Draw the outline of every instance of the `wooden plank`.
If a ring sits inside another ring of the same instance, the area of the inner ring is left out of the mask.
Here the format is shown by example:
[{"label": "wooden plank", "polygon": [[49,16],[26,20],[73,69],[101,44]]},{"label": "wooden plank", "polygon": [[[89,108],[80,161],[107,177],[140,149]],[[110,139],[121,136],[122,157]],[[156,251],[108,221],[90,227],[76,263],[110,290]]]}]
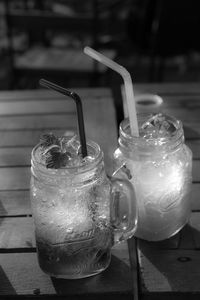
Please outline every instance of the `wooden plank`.
[{"label": "wooden plank", "polygon": [[187,95],[185,94],[192,95],[200,95],[200,92],[199,83],[190,83],[184,82],[184,84],[182,83],[161,83],[163,84],[157,83],[153,83],[147,84],[149,83],[142,84],[138,83],[134,85],[135,91],[135,93],[152,93],[164,95]]},{"label": "wooden plank", "polygon": [[163,106],[170,107],[184,107],[190,109],[188,110],[192,110],[200,107],[200,94],[195,95],[189,94],[185,93],[187,94],[175,95],[165,95],[161,98],[163,98]]},{"label": "wooden plank", "polygon": [[193,182],[200,182],[200,171],[199,173],[200,167],[200,162],[199,160],[195,160],[193,161],[192,172]]},{"label": "wooden plank", "polygon": [[30,295],[34,296],[37,291],[41,294],[56,294],[56,292],[53,284],[51,278],[42,272],[39,267],[37,261],[36,253],[11,253],[9,254],[0,254],[0,266],[1,264],[0,273],[0,279],[1,283],[0,288],[0,293],[1,297],[7,295]]},{"label": "wooden plank", "polygon": [[30,199],[30,194],[29,190],[23,190],[21,191],[0,191],[0,216],[10,216],[25,215],[29,215],[33,212],[31,212]]},{"label": "wooden plank", "polygon": [[187,146],[192,150],[193,158],[193,159],[197,160],[195,159],[200,159],[200,140],[187,140],[186,143]]},{"label": "wooden plank", "polygon": [[200,210],[200,184],[193,184],[192,187],[190,198],[190,200],[192,204],[192,210]]},{"label": "wooden plank", "polygon": [[180,119],[183,123],[187,121],[188,123],[190,119],[191,120],[198,122],[199,120],[200,112],[200,108],[197,108],[189,112],[187,108],[167,108],[167,107],[164,109],[159,110],[164,113],[176,117],[174,118]]},{"label": "wooden plank", "polygon": [[30,168],[26,167],[23,168],[19,167],[15,167],[13,168],[1,168],[0,173],[0,190],[17,190],[28,189],[30,185]]},{"label": "wooden plank", "polygon": [[[40,101],[51,100],[56,101],[60,99],[63,99],[64,96],[54,91],[50,91],[47,89],[40,88],[42,89],[32,90],[15,90],[14,92],[10,91],[1,91],[0,94],[0,102],[18,102],[19,100],[30,101],[34,100],[35,101]],[[73,88],[73,91],[80,95],[80,96],[84,102],[85,100],[86,99],[91,100],[95,99],[111,97],[111,92],[109,88],[96,88],[98,87],[92,88],[79,88],[75,87],[77,88]]]},{"label": "wooden plank", "polygon": [[188,249],[192,250],[196,249],[194,238],[193,229],[191,226],[191,222],[194,213],[192,212],[190,216],[190,220],[189,221],[181,230],[178,234],[178,239],[179,237],[178,244],[178,249]]},{"label": "wooden plank", "polygon": [[110,266],[102,273],[98,275],[84,279],[76,280],[61,280],[51,277],[50,277],[41,271],[37,262],[36,253],[18,253],[0,254],[0,262],[1,266],[0,279],[1,283],[0,288],[0,295],[29,295],[36,296],[59,295],[59,297],[65,296],[66,298],[73,299],[77,299],[78,295],[82,299],[102,299],[102,297],[106,299],[121,299],[120,296],[124,299],[131,299],[132,289],[130,279],[130,268],[120,257],[120,249],[113,254]]},{"label": "wooden plank", "polygon": [[[26,131],[22,130],[10,131],[4,131],[0,132],[0,147],[21,147],[23,146],[28,147],[32,147],[36,145],[39,141],[40,136],[44,133],[49,132],[49,130],[43,129],[44,130],[39,129],[38,130]],[[66,129],[59,129],[57,130],[52,130],[53,133],[60,136],[64,134],[65,130]],[[72,132],[73,128],[67,128]],[[74,133],[76,130],[76,128],[74,128]]]},{"label": "wooden plank", "polygon": [[24,166],[30,166],[31,158],[31,152],[33,147],[28,147],[22,148],[24,147],[20,147],[18,148],[0,148],[0,167]]},{"label": "wooden plank", "polygon": [[161,293],[160,296],[164,293],[170,292],[183,294],[186,293],[200,293],[200,288],[198,280],[200,272],[198,266],[200,262],[199,250],[200,248],[200,212],[192,212],[189,223],[179,233],[170,239],[158,242],[147,242],[140,239],[138,243],[138,250],[140,269],[140,274],[142,293],[150,296],[151,293]]},{"label": "wooden plank", "polygon": [[190,225],[192,229],[192,233],[194,240],[195,244],[195,248],[199,250],[200,250],[200,213],[198,212],[193,212],[190,219]]},{"label": "wooden plank", "polygon": [[77,118],[76,113],[71,112],[71,113],[60,114],[42,115],[32,115],[28,116],[24,115],[16,116],[1,116],[0,119],[0,131],[17,130],[37,130],[65,128],[72,127],[76,128],[77,126]]},{"label": "wooden plank", "polygon": [[129,253],[129,257],[131,269],[131,274],[133,289],[132,288],[133,292],[134,300],[138,300],[139,298],[139,293],[138,268],[137,250],[137,238],[133,237],[127,240]]},{"label": "wooden plank", "polygon": [[199,280],[200,272],[198,267],[200,263],[200,258],[199,251],[191,250],[161,250],[149,247],[145,249],[139,249],[140,276],[141,284],[142,294],[159,293],[164,293],[168,292],[179,293],[183,294],[186,293],[197,293],[200,297],[200,289]]},{"label": "wooden plank", "polygon": [[[40,101],[36,99],[27,101],[25,100],[21,100],[11,102],[11,101],[0,102],[0,116],[4,116],[4,115],[8,116],[15,115],[22,115],[24,114],[29,115],[38,114],[61,113],[65,113],[76,112],[76,106],[73,100],[69,99],[70,100],[66,100],[66,97],[63,96],[63,98],[60,98],[55,101],[49,100],[44,100],[46,101],[40,100]],[[91,103],[95,105],[100,104],[102,101],[102,107],[104,102],[105,106],[107,104],[106,103],[111,101],[111,97],[107,97],[102,98],[86,99],[83,102],[83,111],[85,111],[84,107],[90,105]]]},{"label": "wooden plank", "polygon": [[6,218],[0,218],[1,229],[0,234],[0,248],[30,248],[35,247],[35,241],[34,230],[33,221],[32,217],[9,217],[11,218],[4,217]]},{"label": "wooden plank", "polygon": [[186,123],[185,121],[183,125],[185,140],[186,138],[186,144],[190,143],[190,140],[194,140],[196,139],[198,144],[198,140],[200,139],[200,123],[195,122],[193,123],[188,123],[186,120]]},{"label": "wooden plank", "polygon": [[[200,94],[194,95],[188,94],[190,95],[185,94],[181,94],[177,95],[173,94],[167,94],[162,96],[161,94],[156,94],[159,95],[162,99],[163,101],[164,102],[160,103],[160,107],[165,109],[166,108],[188,108],[188,110],[192,110],[200,107]],[[148,109],[148,107],[151,107],[151,104],[147,105],[143,105],[139,102],[137,105],[137,96],[140,96],[140,99],[143,94],[144,93],[137,93],[136,100],[136,105],[139,107]]]},{"label": "wooden plank", "polygon": [[160,106],[164,108],[163,109],[167,108],[171,109],[180,108],[187,108],[189,112],[190,110],[191,112],[195,109],[199,109],[200,107],[200,94],[198,95],[186,95],[182,94],[184,95],[165,95],[162,97],[163,101],[162,105]]},{"label": "wooden plank", "polygon": [[8,102],[0,102],[0,114],[1,116],[24,115],[42,114],[55,113],[66,113],[75,112],[75,106],[73,102],[71,101],[67,101],[64,99],[59,99],[56,101],[47,100],[45,101],[41,101],[31,100],[26,102],[24,99],[24,101]]}]

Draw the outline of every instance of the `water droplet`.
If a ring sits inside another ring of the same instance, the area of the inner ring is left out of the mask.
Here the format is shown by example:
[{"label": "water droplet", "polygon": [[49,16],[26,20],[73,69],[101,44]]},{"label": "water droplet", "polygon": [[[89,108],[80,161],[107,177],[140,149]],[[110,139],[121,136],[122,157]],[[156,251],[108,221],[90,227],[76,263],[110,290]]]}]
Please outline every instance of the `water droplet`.
[{"label": "water droplet", "polygon": [[72,234],[73,232],[73,228],[67,228],[67,231],[66,229],[67,233]]}]

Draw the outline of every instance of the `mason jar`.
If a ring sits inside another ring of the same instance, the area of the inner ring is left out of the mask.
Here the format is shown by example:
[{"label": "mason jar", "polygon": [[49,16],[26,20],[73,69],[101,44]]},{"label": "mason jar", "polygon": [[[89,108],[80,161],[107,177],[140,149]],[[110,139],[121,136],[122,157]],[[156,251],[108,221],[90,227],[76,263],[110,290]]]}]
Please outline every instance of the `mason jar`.
[{"label": "mason jar", "polygon": [[137,216],[134,192],[131,185],[128,181],[114,178],[108,178],[105,172],[103,153],[99,146],[90,140],[87,145],[89,156],[85,158],[82,164],[77,166],[68,166],[58,169],[47,168],[41,160],[40,155],[40,145],[38,145],[32,150],[31,169],[31,203],[35,225],[36,244],[39,263],[42,270],[51,276],[72,279],[81,278],[94,275],[106,269],[110,263],[111,255],[111,249],[114,244],[127,239],[132,236],[136,228]]},{"label": "mason jar", "polygon": [[151,241],[157,241],[169,238],[175,234],[189,221],[191,203],[189,195],[191,187],[192,177],[192,152],[184,142],[184,134],[181,121],[169,116],[163,116],[169,127],[170,134],[167,134],[161,138],[156,137],[154,133],[148,138],[144,136],[141,132],[146,120],[151,119],[152,114],[138,114],[139,133],[139,137],[133,137],[130,133],[130,127],[128,119],[125,119],[120,125],[119,140],[118,138],[119,146],[114,153],[114,159],[116,171],[122,178],[126,178],[133,186],[135,191],[138,213],[138,222],[137,229],[134,235],[140,238]]}]

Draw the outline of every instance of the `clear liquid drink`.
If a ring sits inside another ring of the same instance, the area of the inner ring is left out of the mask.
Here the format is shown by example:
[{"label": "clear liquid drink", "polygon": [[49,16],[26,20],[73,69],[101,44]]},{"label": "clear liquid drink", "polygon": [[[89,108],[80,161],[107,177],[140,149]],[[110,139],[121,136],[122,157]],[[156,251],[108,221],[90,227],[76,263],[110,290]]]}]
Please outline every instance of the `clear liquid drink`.
[{"label": "clear liquid drink", "polygon": [[184,135],[181,121],[166,115],[160,114],[138,114],[140,137],[132,137],[130,133],[130,128],[128,120],[124,120],[120,126],[119,148],[115,151],[114,156],[116,167],[121,176],[128,178],[135,190],[138,212],[138,224],[135,236],[151,241],[156,241],[165,239],[170,237],[176,233],[187,223],[190,213],[190,204],[189,193],[191,188],[192,154],[190,150],[184,143]]},{"label": "clear liquid drink", "polygon": [[[105,173],[103,154],[99,146],[93,142],[88,142],[88,156],[82,159],[78,153],[72,153],[74,151],[66,138],[65,142],[69,160],[65,166],[58,168],[49,161],[47,150],[39,144],[33,149],[32,154],[31,202],[35,224],[36,241],[39,264],[42,270],[52,276],[71,279],[87,277],[99,273],[109,266],[111,255],[111,248],[114,243],[132,236],[136,227],[136,208],[133,198],[131,185],[122,181],[113,180],[113,183],[109,180]],[[127,203],[128,207],[127,211],[119,212],[115,215],[114,208],[112,212],[116,197],[119,193],[120,188],[124,199],[125,193],[129,193]],[[114,226],[115,221],[119,223],[118,227]],[[47,168],[45,164],[45,159],[49,164]]]}]

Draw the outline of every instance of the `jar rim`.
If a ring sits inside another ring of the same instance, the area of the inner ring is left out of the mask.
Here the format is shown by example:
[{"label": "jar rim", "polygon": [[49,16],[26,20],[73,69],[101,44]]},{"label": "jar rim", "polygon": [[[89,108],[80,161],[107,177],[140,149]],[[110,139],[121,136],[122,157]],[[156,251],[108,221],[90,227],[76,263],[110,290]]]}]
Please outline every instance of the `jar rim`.
[{"label": "jar rim", "polygon": [[59,169],[47,168],[44,162],[43,162],[37,158],[37,151],[39,148],[41,144],[39,143],[32,149],[31,154],[31,166],[40,170],[40,172],[45,173],[51,176],[56,176],[54,175],[63,176],[79,173],[83,173],[88,171],[94,168],[99,162],[103,160],[104,155],[103,152],[100,147],[96,142],[89,140],[87,142],[87,148],[93,149],[94,157],[95,158],[90,161],[89,160],[85,160],[81,165],[77,166],[67,166]]},{"label": "jar rim", "polygon": [[[167,137],[163,138],[162,142],[158,143],[159,139],[161,138],[156,138],[146,139],[145,137],[141,136],[132,136],[130,133],[130,125],[128,117],[121,122],[119,127],[120,131],[120,138],[127,141],[129,143],[128,144],[144,146],[148,145],[152,145],[159,146],[157,145],[163,146],[168,145],[174,143],[178,141],[182,138],[184,138],[183,133],[183,129],[182,122],[174,117],[166,114],[162,114],[171,120],[176,129],[170,137]],[[154,113],[139,113],[138,115],[137,113],[138,119],[138,125],[140,129],[140,127],[142,123],[141,120],[148,120],[148,115],[149,117],[154,115]]]}]

